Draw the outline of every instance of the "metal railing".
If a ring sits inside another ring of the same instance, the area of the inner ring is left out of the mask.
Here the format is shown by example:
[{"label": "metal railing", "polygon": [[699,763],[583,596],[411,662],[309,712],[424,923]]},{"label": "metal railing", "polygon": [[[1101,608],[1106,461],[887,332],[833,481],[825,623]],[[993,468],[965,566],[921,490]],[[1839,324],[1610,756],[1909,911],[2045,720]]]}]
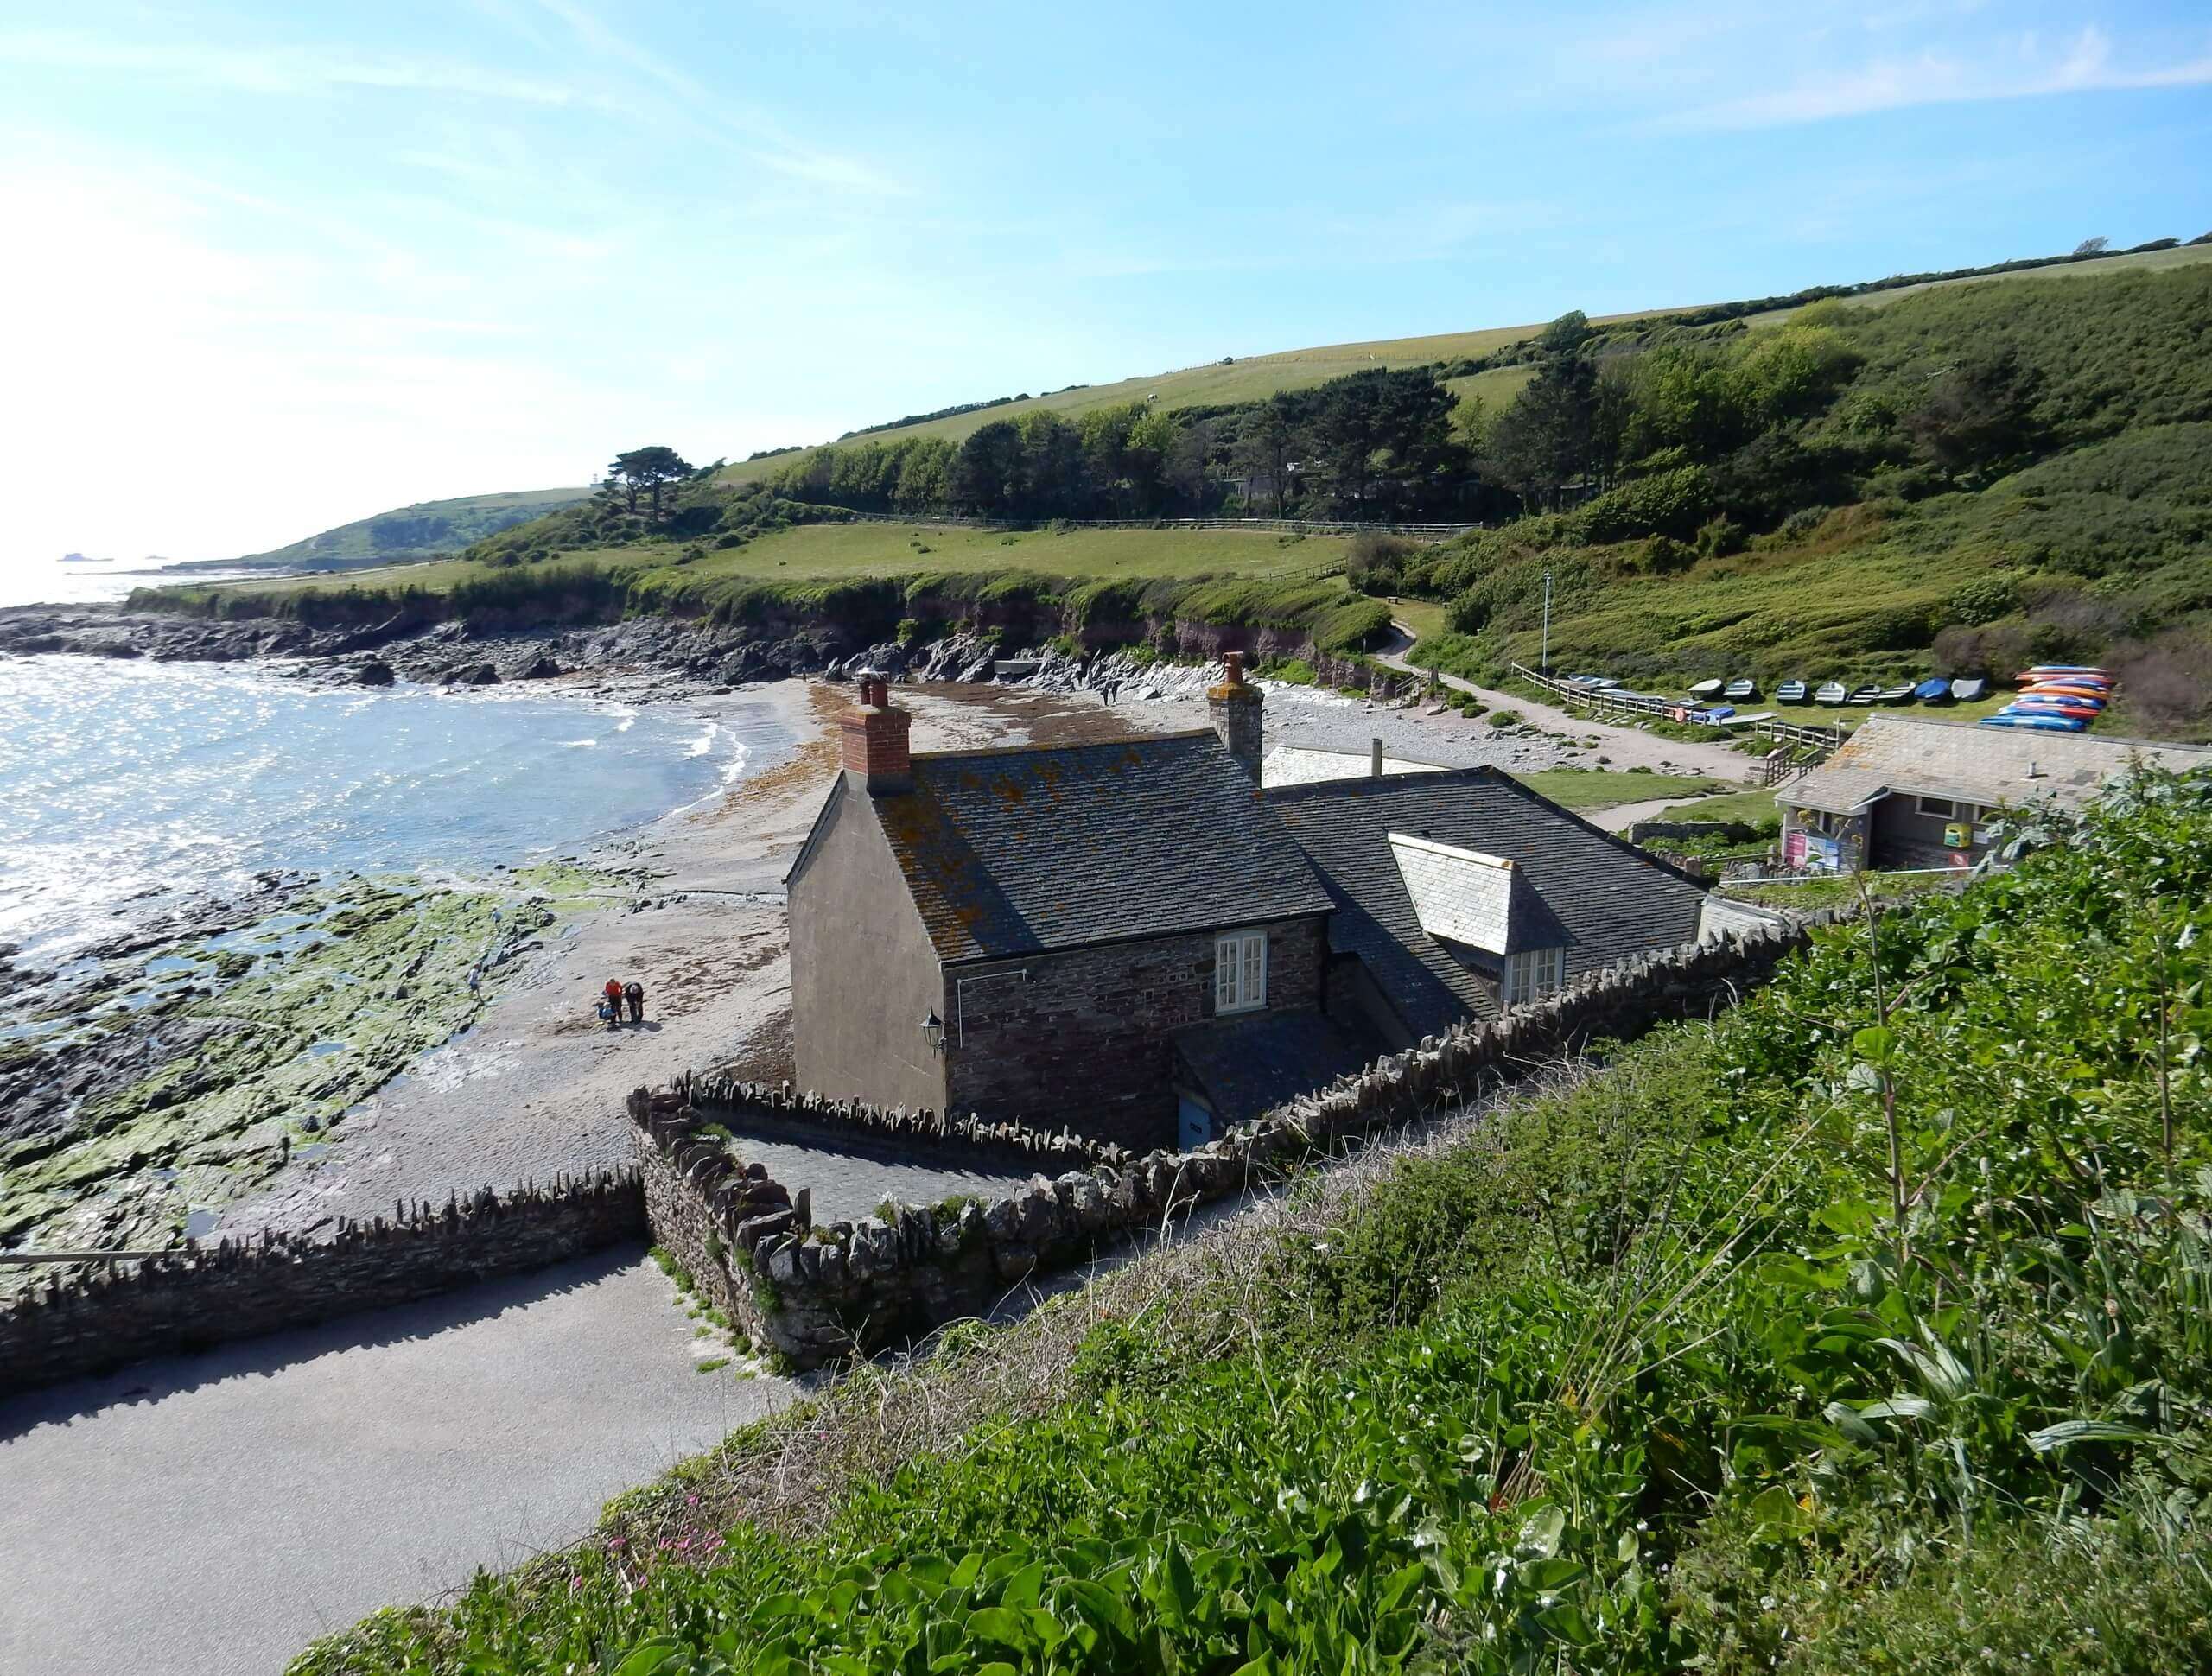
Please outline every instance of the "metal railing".
[{"label": "metal railing", "polygon": [[[1563,701],[1642,719],[1690,721],[1703,705],[1640,695],[1623,695],[1559,681],[1515,663],[1510,666],[1516,676]],[[1775,718],[1741,724],[1751,734],[1815,750],[1819,756],[1785,765],[1790,771],[1758,781],[1760,784],[1776,784],[1808,771],[1840,746],[1847,736],[1840,721],[1826,728],[1810,727]],[[1761,765],[1760,773],[1770,771],[1768,765]]]}]

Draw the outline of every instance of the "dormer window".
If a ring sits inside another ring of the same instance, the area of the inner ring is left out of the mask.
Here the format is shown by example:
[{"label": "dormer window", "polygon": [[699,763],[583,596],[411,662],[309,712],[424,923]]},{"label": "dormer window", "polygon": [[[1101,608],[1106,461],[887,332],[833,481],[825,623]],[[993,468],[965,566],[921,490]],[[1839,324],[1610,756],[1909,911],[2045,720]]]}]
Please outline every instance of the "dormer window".
[{"label": "dormer window", "polygon": [[1439,843],[1426,836],[1390,832],[1387,840],[1421,930],[1446,946],[1459,945],[1491,958],[1476,962],[1484,971],[1497,973],[1501,1006],[1510,1009],[1564,987],[1566,946],[1573,939],[1512,859]]},{"label": "dormer window", "polygon": [[1565,949],[1559,947],[1529,949],[1507,955],[1503,959],[1500,1000],[1503,1006],[1510,1008],[1557,991],[1564,986]]},{"label": "dormer window", "polygon": [[1224,1015],[1265,1008],[1267,995],[1267,936],[1264,931],[1232,933],[1217,938],[1216,1013]]}]

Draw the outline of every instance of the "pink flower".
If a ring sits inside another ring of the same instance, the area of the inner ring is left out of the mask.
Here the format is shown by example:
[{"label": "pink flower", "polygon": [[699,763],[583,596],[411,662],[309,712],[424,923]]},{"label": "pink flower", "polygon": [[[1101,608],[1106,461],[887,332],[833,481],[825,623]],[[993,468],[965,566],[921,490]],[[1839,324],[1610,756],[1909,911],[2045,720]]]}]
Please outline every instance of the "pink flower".
[{"label": "pink flower", "polygon": [[569,1581],[569,1592],[574,1593],[578,1591],[583,1587],[584,1580],[581,1574],[573,1574]]}]

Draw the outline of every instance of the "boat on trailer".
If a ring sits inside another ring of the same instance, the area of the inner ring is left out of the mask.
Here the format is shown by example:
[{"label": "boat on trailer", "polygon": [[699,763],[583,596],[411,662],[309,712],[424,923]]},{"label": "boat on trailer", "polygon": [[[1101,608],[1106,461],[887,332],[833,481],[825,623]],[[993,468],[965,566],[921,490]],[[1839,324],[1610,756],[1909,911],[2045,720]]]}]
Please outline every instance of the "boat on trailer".
[{"label": "boat on trailer", "polygon": [[1805,702],[1808,690],[1804,680],[1793,678],[1782,683],[1776,690],[1777,702],[1796,704]]},{"label": "boat on trailer", "polygon": [[1815,695],[1815,702],[1831,706],[1845,704],[1848,700],[1848,690],[1840,682],[1830,681],[1821,685]]}]

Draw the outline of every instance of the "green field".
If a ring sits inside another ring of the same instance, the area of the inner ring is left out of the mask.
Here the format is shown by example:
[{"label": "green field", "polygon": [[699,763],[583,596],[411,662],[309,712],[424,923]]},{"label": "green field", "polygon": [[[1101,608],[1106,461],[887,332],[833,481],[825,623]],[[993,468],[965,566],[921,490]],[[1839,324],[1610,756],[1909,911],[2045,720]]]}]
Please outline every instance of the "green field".
[{"label": "green field", "polygon": [[1725,790],[1724,782],[1704,777],[1558,768],[1515,775],[1521,783],[1551,801],[1575,812],[1589,812],[1664,797],[1694,797],[1701,792]]},{"label": "green field", "polygon": [[[796,527],[728,549],[690,548],[675,541],[576,552],[562,556],[561,566],[619,567],[655,577],[704,583],[730,580],[808,581],[938,574],[957,575],[1020,569],[1073,578],[1300,577],[1334,570],[1343,561],[1348,538],[1212,530],[1084,530],[1008,532],[918,521],[813,524]],[[359,570],[345,575],[217,585],[208,591],[277,595],[312,587],[327,593],[403,586],[442,594],[461,582],[499,575],[494,568],[477,561],[449,560]]]},{"label": "green field", "polygon": [[[1069,416],[1147,400],[1164,410],[1225,406],[1263,399],[1280,391],[1306,389],[1356,372],[1417,366],[1484,355],[1541,331],[1540,323],[1433,335],[1320,346],[1242,359],[1074,389],[868,434],[868,440],[887,441],[912,436],[940,436],[957,442],[988,423],[1038,411]],[[802,458],[807,449],[728,465],[720,475],[726,483],[747,482]],[[1503,382],[1484,386],[1512,395],[1529,375],[1520,369],[1503,369]],[[1660,310],[1601,317],[1599,323],[1640,319]],[[1454,387],[1501,378],[1498,371],[1456,381]]]},{"label": "green field", "polygon": [[[2117,256],[2094,261],[2021,270],[2001,275],[1985,276],[1977,279],[1938,280],[1840,299],[1847,307],[1878,308],[1929,290],[1968,283],[2054,281],[2092,278],[2126,271],[2160,271],[2212,261],[2212,245],[2186,245],[2167,250]],[[1752,327],[1771,326],[1788,320],[1796,310],[1784,309],[1748,317]]]}]

